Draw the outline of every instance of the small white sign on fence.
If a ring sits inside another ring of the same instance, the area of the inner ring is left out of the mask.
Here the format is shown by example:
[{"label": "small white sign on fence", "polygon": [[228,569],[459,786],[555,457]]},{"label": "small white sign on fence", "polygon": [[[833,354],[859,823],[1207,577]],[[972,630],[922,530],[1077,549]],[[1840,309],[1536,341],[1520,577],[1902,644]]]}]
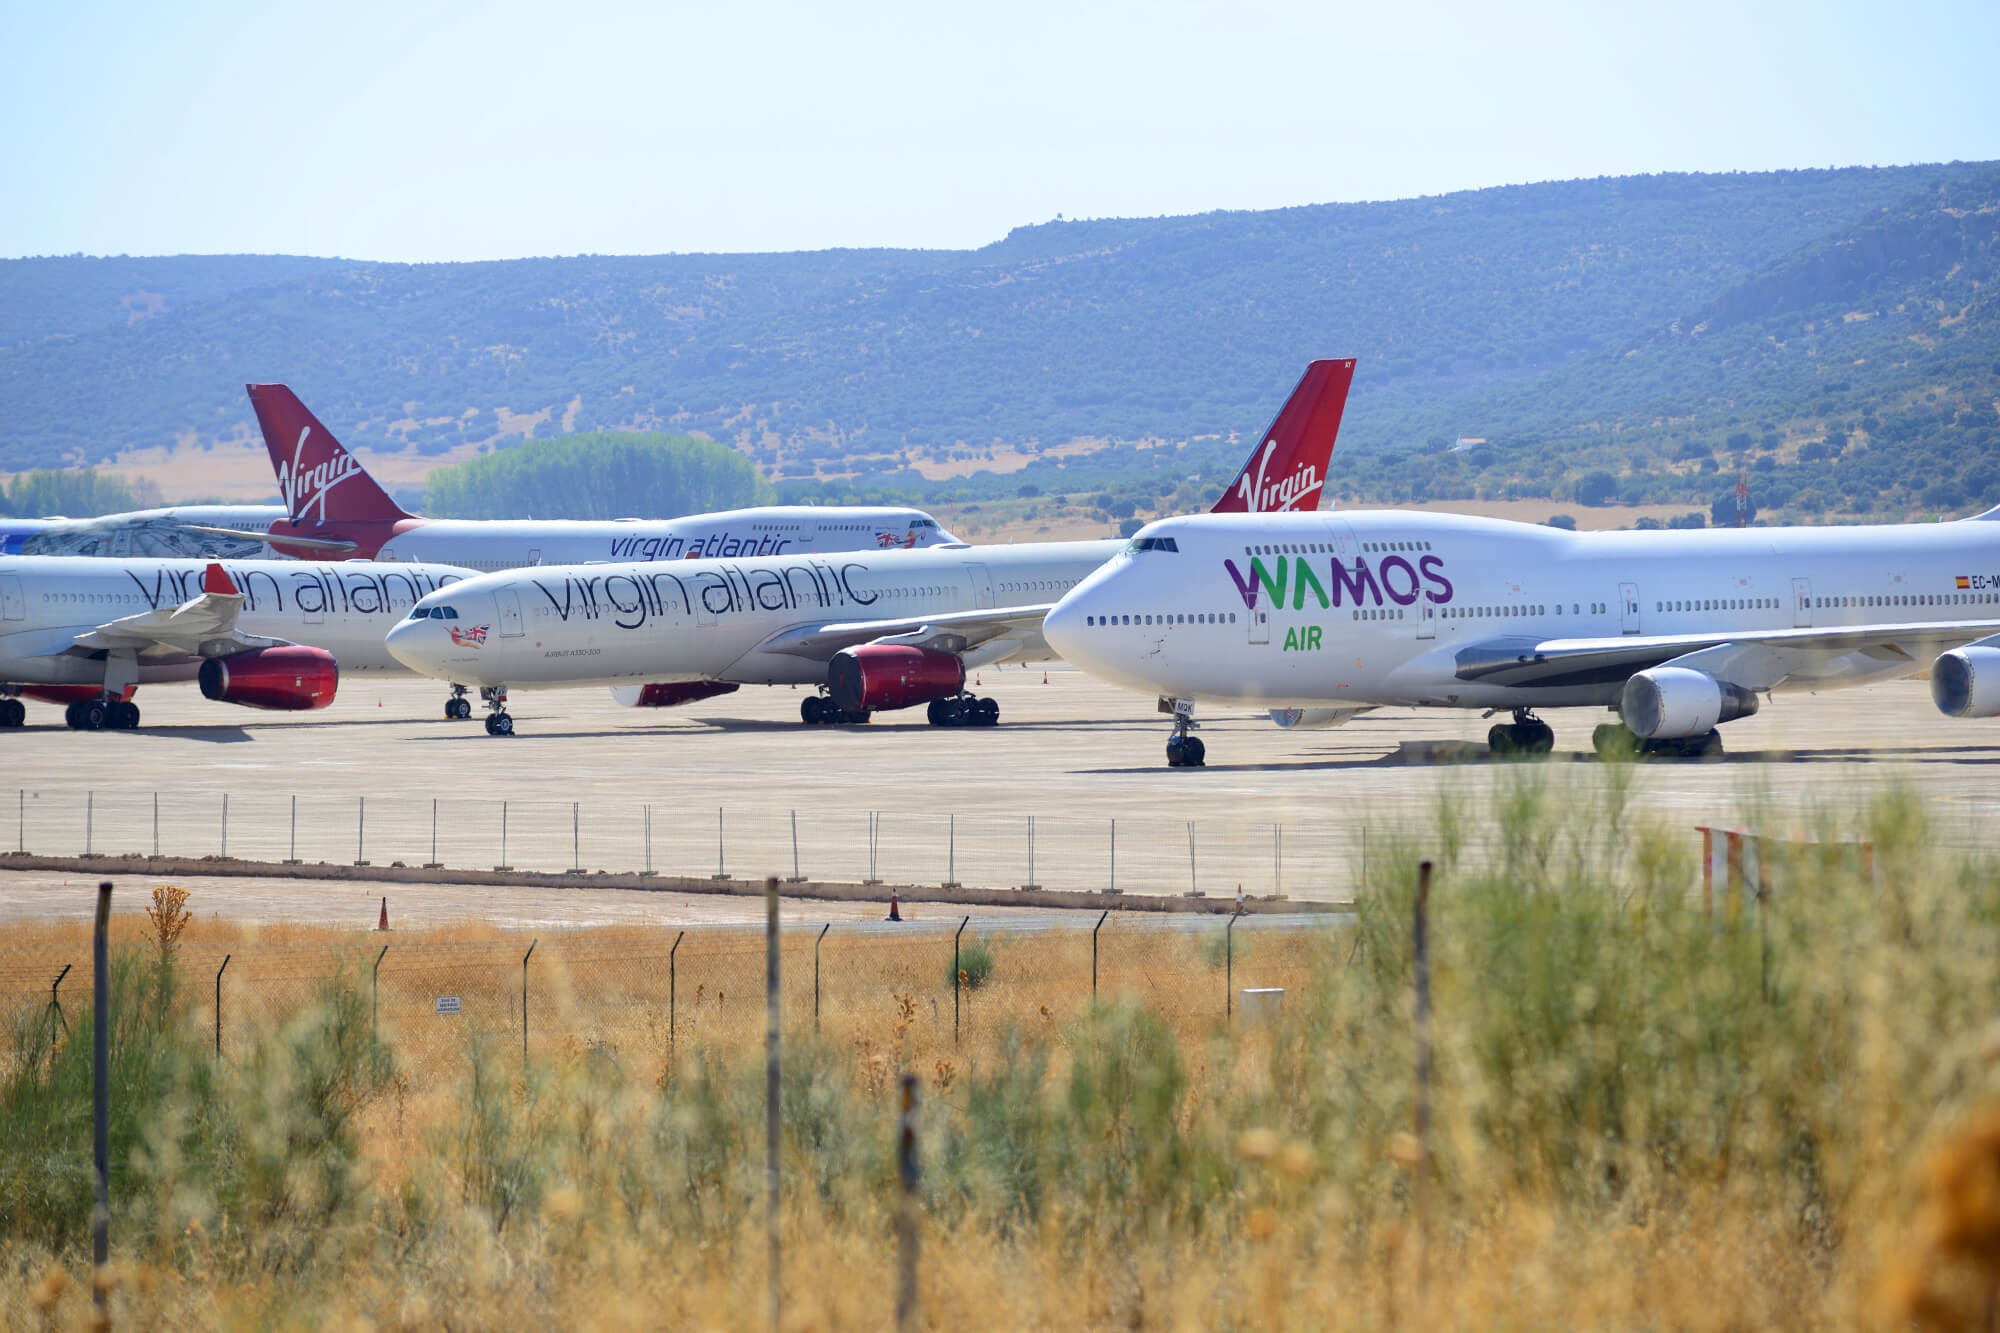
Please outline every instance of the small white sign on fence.
[{"label": "small white sign on fence", "polygon": [[461,1012],[461,1000],[459,996],[453,995],[436,997],[435,1005],[437,1014],[441,1015],[450,1014],[457,1014]]}]

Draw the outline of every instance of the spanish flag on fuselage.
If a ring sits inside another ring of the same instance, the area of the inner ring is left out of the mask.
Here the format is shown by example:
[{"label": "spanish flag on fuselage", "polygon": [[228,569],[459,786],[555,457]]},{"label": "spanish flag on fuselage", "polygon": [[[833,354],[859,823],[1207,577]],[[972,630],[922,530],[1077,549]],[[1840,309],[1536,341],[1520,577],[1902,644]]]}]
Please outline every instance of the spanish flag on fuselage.
[{"label": "spanish flag on fuselage", "polygon": [[1956,588],[1962,590],[1971,588],[1969,576],[1960,575],[1956,576],[1955,583]]}]

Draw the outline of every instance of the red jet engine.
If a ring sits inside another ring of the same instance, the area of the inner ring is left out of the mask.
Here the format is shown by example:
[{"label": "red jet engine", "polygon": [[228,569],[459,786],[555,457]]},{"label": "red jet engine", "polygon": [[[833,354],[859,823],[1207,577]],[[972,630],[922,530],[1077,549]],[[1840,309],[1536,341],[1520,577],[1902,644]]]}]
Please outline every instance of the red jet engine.
[{"label": "red jet engine", "polygon": [[325,707],[334,700],[338,681],[338,665],[332,654],[312,646],[292,645],[249,650],[203,661],[197,674],[201,691],[207,699],[249,707],[282,711],[300,711]]},{"label": "red jet engine", "polygon": [[851,713],[903,708],[962,693],[965,675],[963,661],[955,654],[913,646],[877,644],[842,650],[829,662],[828,681],[831,698],[837,707]]}]

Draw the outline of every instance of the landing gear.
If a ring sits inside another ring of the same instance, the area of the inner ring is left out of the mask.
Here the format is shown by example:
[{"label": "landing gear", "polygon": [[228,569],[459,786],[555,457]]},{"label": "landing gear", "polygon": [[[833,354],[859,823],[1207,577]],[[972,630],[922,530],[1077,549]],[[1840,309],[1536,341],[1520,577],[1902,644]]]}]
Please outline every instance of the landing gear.
[{"label": "landing gear", "polygon": [[950,698],[933,700],[928,706],[927,715],[929,723],[934,726],[963,726],[986,727],[997,725],[1000,710],[996,700],[963,694]]},{"label": "landing gear", "polygon": [[860,725],[868,723],[872,715],[867,711],[852,711],[839,708],[827,694],[808,695],[801,703],[801,719],[808,726]]},{"label": "landing gear", "polygon": [[1644,756],[1701,760],[1720,759],[1725,751],[1719,732],[1714,730],[1693,737],[1641,739],[1620,723],[1599,724],[1593,734],[1593,747],[1601,758],[1608,761]]},{"label": "landing gear", "polygon": [[[65,720],[68,726],[75,730],[133,729],[139,725],[140,715],[138,706],[127,701],[95,699],[74,702],[66,706]],[[17,708],[21,707],[18,702],[9,700]]]},{"label": "landing gear", "polygon": [[1489,746],[1494,756],[1539,756],[1551,753],[1554,742],[1554,732],[1548,725],[1535,717],[1528,708],[1513,709],[1513,721],[1509,724],[1497,724],[1489,730]]},{"label": "landing gear", "polygon": [[118,729],[136,729],[140,722],[140,711],[137,705],[128,701],[115,701],[108,705],[107,726]]},{"label": "landing gear", "polygon": [[1192,703],[1173,701],[1174,730],[1166,744],[1168,767],[1205,767],[1205,743],[1190,734],[1196,725],[1192,717]]},{"label": "landing gear", "polygon": [[[490,710],[485,720],[485,729],[489,736],[510,736],[514,734],[514,722],[507,710],[507,694],[504,686],[482,686],[480,691],[482,699]],[[469,702],[466,710],[469,716]]]},{"label": "landing gear", "polygon": [[444,704],[444,717],[448,720],[467,720],[472,714],[472,706],[465,686],[453,682],[451,696]]},{"label": "landing gear", "polygon": [[0,700],[0,728],[18,728],[24,724],[26,709],[19,699],[9,697]]}]

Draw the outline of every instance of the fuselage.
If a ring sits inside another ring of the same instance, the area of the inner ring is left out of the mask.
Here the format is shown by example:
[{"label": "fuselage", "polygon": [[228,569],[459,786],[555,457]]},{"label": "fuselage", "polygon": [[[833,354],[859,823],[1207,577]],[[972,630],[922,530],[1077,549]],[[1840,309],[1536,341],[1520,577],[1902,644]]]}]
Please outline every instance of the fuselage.
[{"label": "fuselage", "polygon": [[[820,684],[826,680],[826,659],[764,645],[788,629],[842,622],[910,619],[949,613],[1052,603],[1122,547],[1115,540],[721,560],[626,562],[521,570],[472,578],[422,603],[450,613],[450,618],[411,618],[391,631],[391,648],[424,674],[468,684],[522,686],[709,680],[748,684]],[[984,643],[964,656],[968,666],[1048,656],[1038,633]]]},{"label": "fuselage", "polygon": [[[0,682],[11,684],[99,684],[106,678],[102,659],[65,651],[75,637],[122,618],[175,607],[201,596],[207,561],[22,556],[0,559]],[[245,598],[237,627],[248,633],[324,648],[335,656],[342,673],[404,673],[406,669],[385,651],[383,636],[422,596],[469,576],[472,571],[444,566],[277,560],[220,561]],[[140,655],[140,683],[192,679],[199,662],[174,654]]]},{"label": "fuselage", "polygon": [[[449,564],[484,572],[532,566],[608,561],[640,562],[928,547],[957,540],[923,511],[901,507],[771,506],[662,519],[580,520],[471,520],[410,517],[394,520],[274,526],[277,533],[293,527],[307,535],[356,541],[355,555],[385,561]],[[283,536],[273,537],[282,550]]]},{"label": "fuselage", "polygon": [[[1586,533],[1487,519],[1404,511],[1348,511],[1305,514],[1188,516],[1155,522],[1069,594],[1045,620],[1044,634],[1055,653],[1103,679],[1176,698],[1299,708],[1404,704],[1484,708],[1614,704],[1623,676],[1526,686],[1468,682],[1458,670],[1468,651],[1510,653],[1546,641],[1992,619],[2000,615],[2000,523],[1982,521],[1863,527],[1764,528]],[[1898,655],[1856,650],[1801,666],[1781,688],[1818,688],[1911,673],[1929,664]]]},{"label": "fuselage", "polygon": [[75,519],[55,518],[9,523],[0,534],[0,554],[178,558],[270,558],[273,553],[263,540],[202,532],[190,525],[250,531],[263,530],[287,513],[281,506],[212,505],[183,505]]}]

